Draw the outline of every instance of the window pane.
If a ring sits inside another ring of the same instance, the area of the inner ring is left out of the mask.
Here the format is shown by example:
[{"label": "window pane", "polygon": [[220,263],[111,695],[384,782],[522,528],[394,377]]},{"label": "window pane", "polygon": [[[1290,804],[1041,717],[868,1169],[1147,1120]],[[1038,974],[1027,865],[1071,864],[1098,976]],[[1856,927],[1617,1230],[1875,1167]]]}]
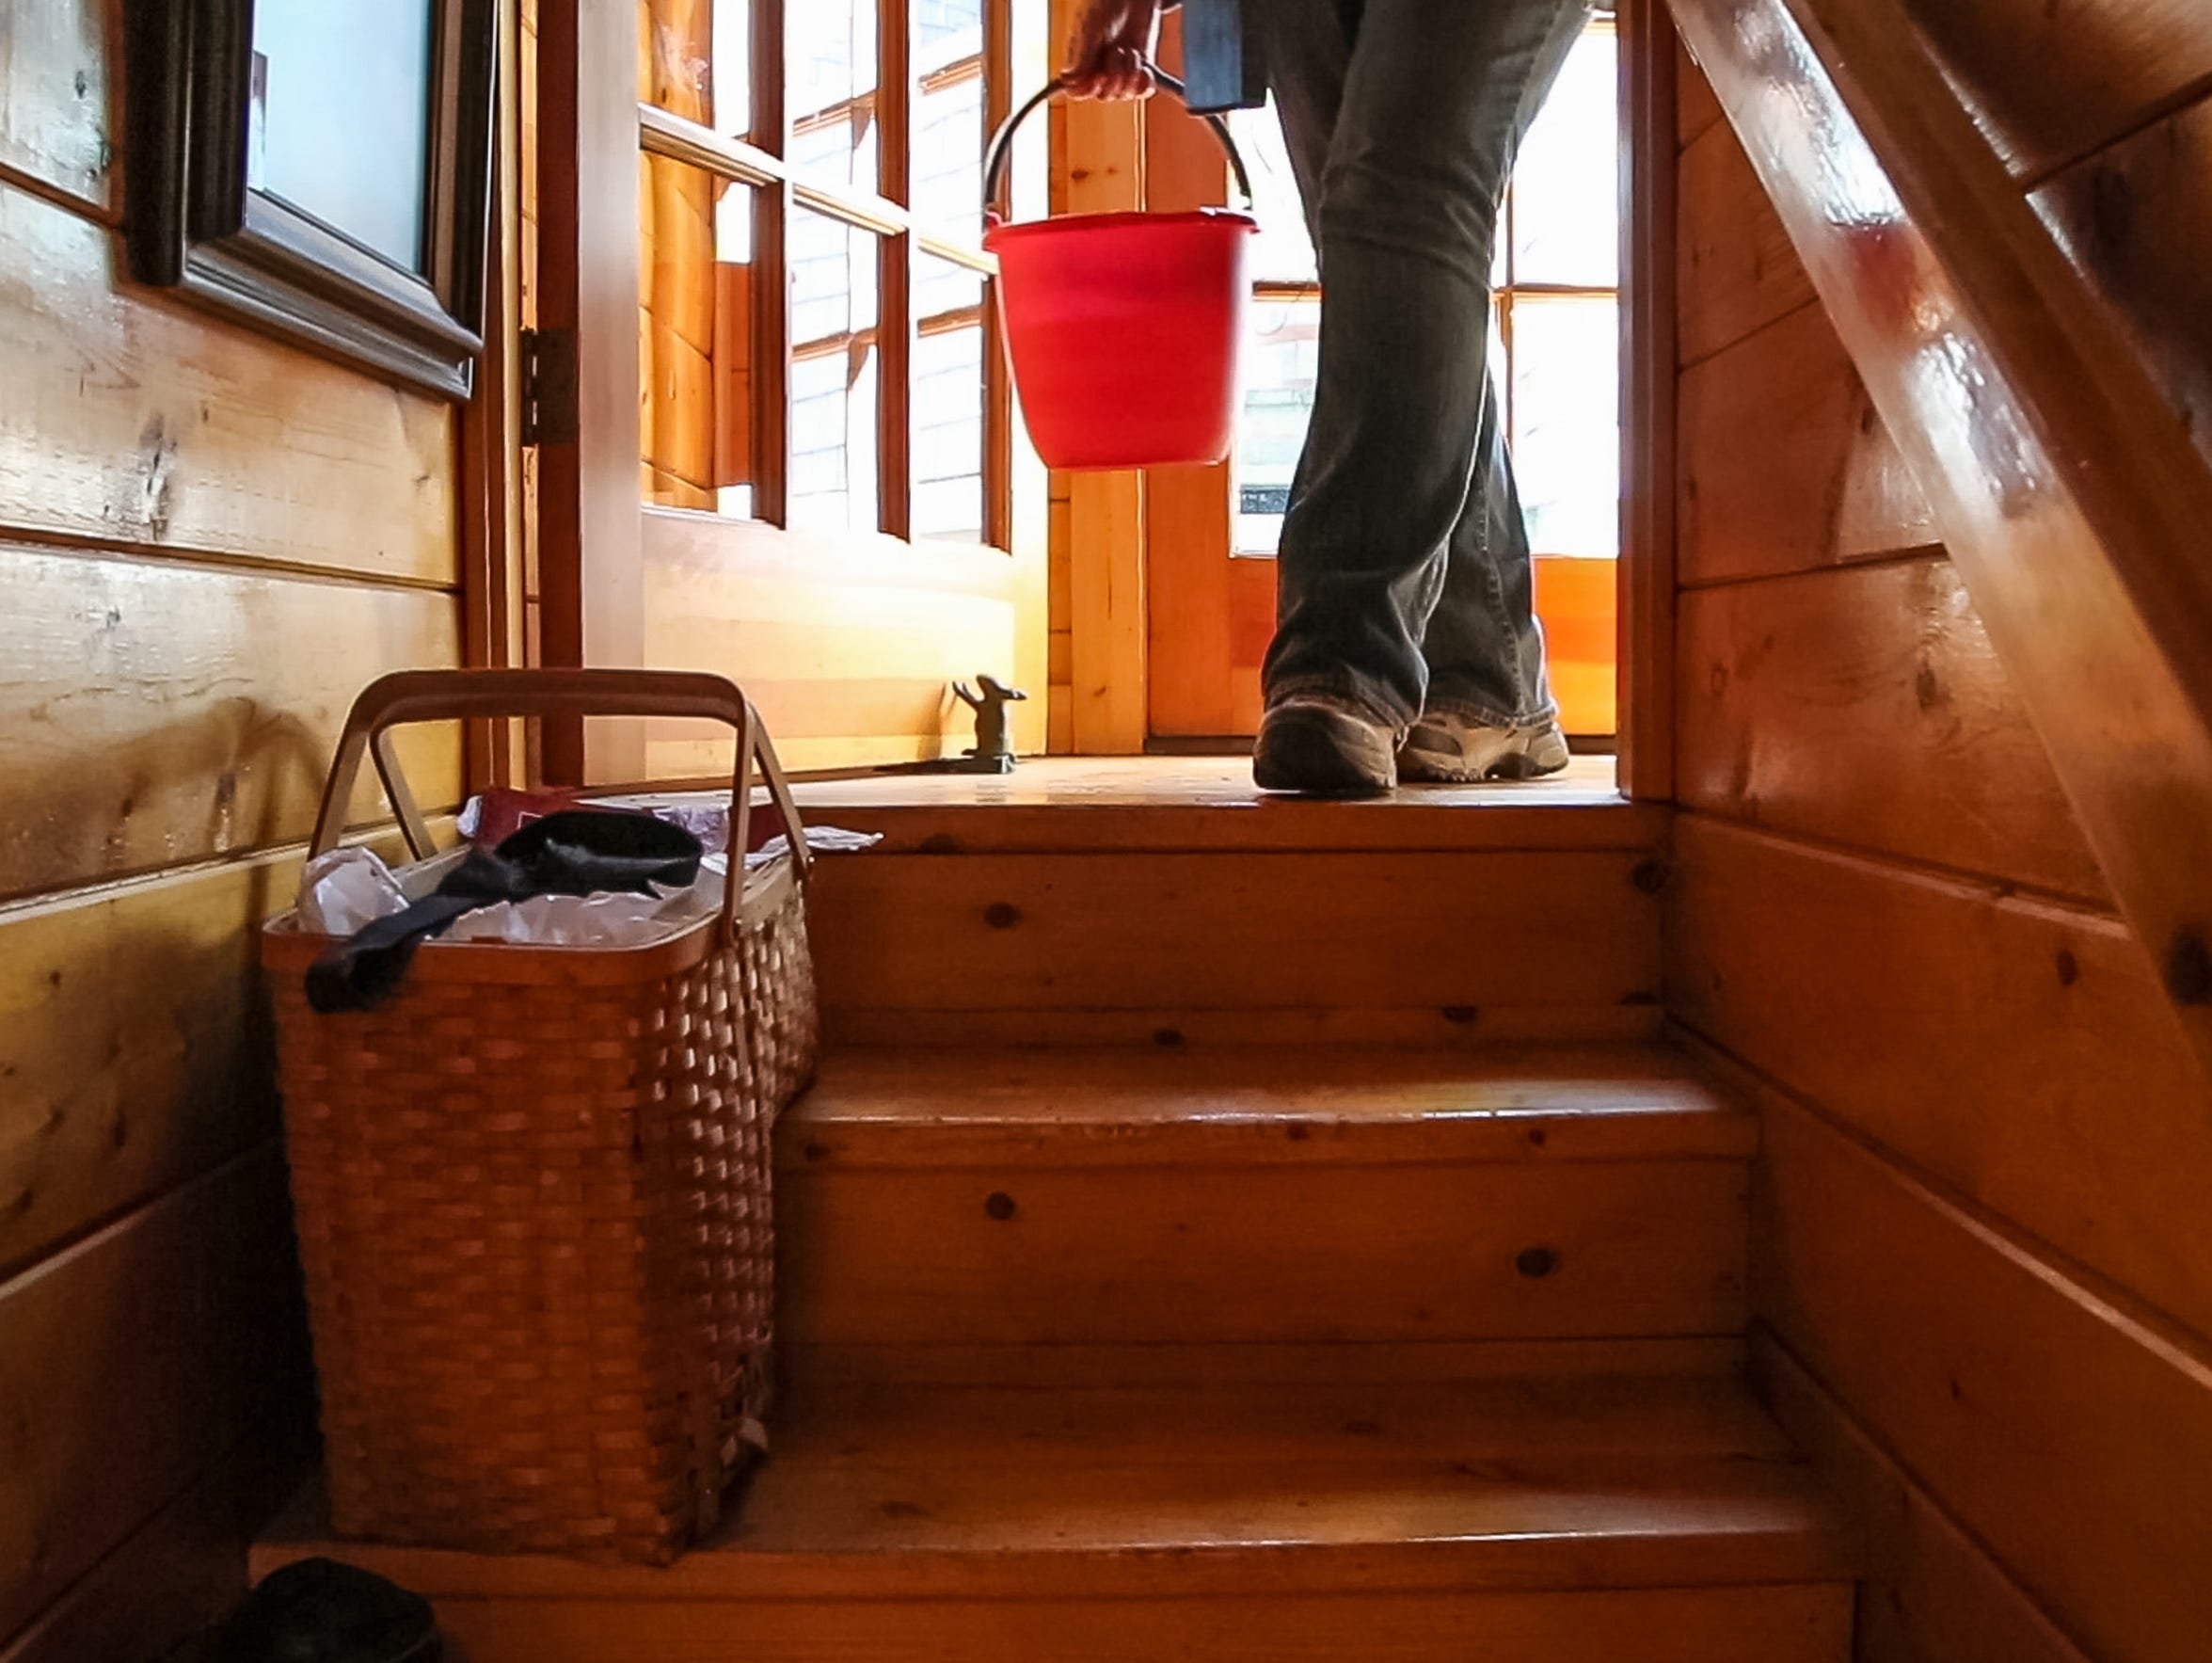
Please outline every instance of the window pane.
[{"label": "window pane", "polygon": [[978,271],[947,261],[919,254],[914,264],[913,312],[917,321],[926,328],[930,320],[944,313],[980,309],[984,298],[984,277]]},{"label": "window pane", "polygon": [[986,138],[982,0],[911,0],[915,86],[912,104],[911,202],[919,225],[932,232],[972,238],[980,232],[981,159]]},{"label": "window pane", "polygon": [[430,99],[433,9],[427,0],[263,0],[253,8],[247,183],[283,200],[411,272],[423,271],[423,226]]},{"label": "window pane", "polygon": [[879,178],[874,104],[879,73],[876,0],[787,0],[787,109],[791,127],[787,152],[799,174],[811,179],[875,191]]},{"label": "window pane", "polygon": [[1252,181],[1260,231],[1249,256],[1249,268],[1255,280],[1311,283],[1316,278],[1316,262],[1306,227],[1302,204],[1272,98],[1264,109],[1232,112],[1227,120]]},{"label": "window pane", "polygon": [[1573,49],[1552,95],[1530,130],[1517,164],[1513,194],[1513,281],[1517,284],[1552,284],[1612,288],[1617,281],[1617,162],[1619,150],[1615,36],[1610,29],[1591,29]]},{"label": "window pane", "polygon": [[665,157],[640,156],[640,324],[642,483],[645,500],[657,505],[750,516],[756,471],[753,392],[753,191]]},{"label": "window pane", "polygon": [[1310,419],[1317,369],[1319,306],[1317,299],[1259,300],[1250,308],[1245,368],[1246,387],[1238,428],[1234,464],[1237,510],[1233,540],[1235,552],[1271,554],[1276,551],[1295,470]]},{"label": "window pane", "polygon": [[750,127],[751,93],[750,78],[752,0],[640,0],[642,72],[646,84],[640,97],[667,110],[732,136],[746,136]]},{"label": "window pane", "polygon": [[877,320],[879,240],[870,232],[799,209],[791,215],[788,233],[791,283],[792,369],[790,376],[788,506],[789,524],[825,530],[875,531],[880,525],[877,453],[878,394]]},{"label": "window pane", "polygon": [[[982,25],[947,42],[947,50],[971,45],[971,54],[931,66],[923,63],[914,95],[914,217],[929,230],[971,239],[982,231],[982,150],[984,143],[982,88]],[[917,0],[922,8],[947,8],[946,0]],[[973,5],[973,0],[951,0],[951,5]]]},{"label": "window pane", "polygon": [[924,258],[915,262],[917,335],[912,360],[912,536],[980,543],[985,537],[984,456],[985,433],[983,289],[980,275],[946,262]]},{"label": "window pane", "polygon": [[1514,302],[1511,320],[1512,440],[1518,482],[1535,552],[1540,555],[1613,556],[1618,544],[1617,308],[1614,299],[1521,296]]}]

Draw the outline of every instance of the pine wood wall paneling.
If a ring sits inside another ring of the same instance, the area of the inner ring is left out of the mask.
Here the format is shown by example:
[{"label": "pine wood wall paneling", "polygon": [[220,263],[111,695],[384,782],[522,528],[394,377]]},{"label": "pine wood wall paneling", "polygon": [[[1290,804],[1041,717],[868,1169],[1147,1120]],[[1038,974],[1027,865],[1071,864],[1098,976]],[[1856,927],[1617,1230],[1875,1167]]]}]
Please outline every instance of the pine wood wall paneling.
[{"label": "pine wood wall paneling", "polygon": [[[822,768],[955,754],[973,740],[964,707],[956,707],[947,684],[990,665],[1013,673],[1022,664],[1024,632],[1040,622],[1042,550],[1017,556],[979,547],[811,535],[750,523],[648,510],[644,517],[644,584],[651,662],[664,666],[711,669],[735,676],[758,705],[788,767]],[[728,734],[656,722],[645,728],[646,771],[656,776],[693,778],[727,772]]]},{"label": "pine wood wall paneling", "polygon": [[[1683,755],[1702,754],[1669,887],[1669,1008],[1767,1111],[1770,1156],[1756,1303],[1779,1333],[1762,1369],[1787,1424],[1842,1477],[1842,1495],[1873,1533],[1857,1638],[1866,1663],[2076,1663],[2083,1655],[2155,1663],[2189,1656],[2204,1624],[2161,1552],[2201,1555],[2212,1245],[2199,1224],[2212,1155],[2196,1069],[2142,950],[2108,908],[2022,896],[2021,882],[2099,894],[2005,680],[1938,552],[1916,493],[1887,486],[1902,475],[1819,307],[1771,314],[1777,273],[1764,259],[1717,264],[1713,291],[1683,301],[1710,340],[1736,337],[1683,377],[1685,580],[1711,585],[1684,596]],[[2046,188],[2038,204],[2124,314],[2186,418],[2199,407],[2191,281],[2187,110]],[[2063,44],[2023,53],[2020,31],[2065,33],[2158,5],[2055,4],[2031,19],[1971,0],[1948,24],[2001,32],[2008,67],[2090,117],[2110,90],[2092,47],[2087,79]],[[1695,205],[1685,155],[1684,239],[1725,240],[1772,212],[1709,158]]]},{"label": "pine wood wall paneling", "polygon": [[[2109,913],[2011,895],[2002,882],[1942,877],[1687,815],[1677,825],[1677,866],[1668,890],[1669,1015],[1844,1122],[2201,1333],[2212,1335],[2212,1234],[2203,1228],[2202,1195],[2212,1191],[2212,1127],[2194,1090],[2190,1058],[2137,942]],[[2024,1394],[2043,1390],[2031,1375],[2017,1383]]]},{"label": "pine wood wall paneling", "polygon": [[[1072,643],[1070,699],[1073,748],[1081,754],[1135,754],[1145,745],[1149,717],[1145,485],[1139,472],[1122,471],[1069,475],[1069,566]],[[1080,214],[1135,210],[1144,204],[1144,117],[1140,104],[1074,101],[1061,107],[1067,178],[1065,212]]]},{"label": "pine wood wall paneling", "polygon": [[300,1448],[307,1367],[281,1161],[272,1150],[244,1158],[154,1203],[0,1287],[0,1425],[8,1428],[8,1459],[0,1463],[0,1634],[10,1634],[210,1468],[224,1463],[285,1464],[280,1452]]},{"label": "pine wood wall paneling", "polygon": [[108,223],[118,217],[114,91],[109,67],[109,30],[118,19],[107,0],[37,0],[11,6],[0,23],[0,182],[55,199]]},{"label": "pine wood wall paneling", "polygon": [[2180,420],[2207,456],[2212,456],[2212,93],[2053,177],[2032,198],[2100,298],[2117,312],[2134,345],[2165,390]]},{"label": "pine wood wall paneling", "polygon": [[1769,1329],[1755,1332],[1751,1364],[1762,1397],[1796,1447],[1812,1460],[1841,1504],[1866,1526],[1861,1543],[1870,1568],[1856,1607],[1854,1642],[1860,1663],[2088,1663],[1959,1523],[1945,1512],[1791,1356]]},{"label": "pine wood wall paneling", "polygon": [[2097,865],[1954,569],[1937,555],[1684,593],[1680,611],[1679,792],[1682,802],[1729,819],[1998,878],[2110,905]]},{"label": "pine wood wall paneling", "polygon": [[[25,1268],[45,1251],[276,1133],[271,1043],[258,969],[260,925],[293,902],[305,846],[293,845],[246,858],[169,871],[0,908],[0,1276]],[[400,854],[396,833],[385,832],[370,843],[390,857]]]},{"label": "pine wood wall paneling", "polygon": [[1052,754],[1068,754],[1074,751],[1073,699],[1073,617],[1072,509],[1070,475],[1056,472],[1049,474],[1048,537],[1049,700],[1047,750]]},{"label": "pine wood wall paneling", "polygon": [[[2196,983],[2207,885],[2192,843],[2171,829],[2212,817],[2212,738],[2201,715],[2212,691],[2197,631],[2212,632],[2212,581],[2173,551],[2195,546],[2212,517],[2212,472],[2160,408],[2160,393],[2114,319],[2084,299],[2081,281],[1967,117],[1894,0],[1677,0],[1677,13],[1757,150],[1758,166],[1896,437],[1908,455],[2121,903],[2165,967],[2172,998],[2201,1054],[2212,1055],[2212,1032]],[[1806,145],[1830,161],[1805,167]]]},{"label": "pine wood wall paneling", "polygon": [[1685,150],[1725,117],[1710,84],[1681,45],[1678,35],[1676,39],[1677,69],[1677,147]]},{"label": "pine wood wall paneling", "polygon": [[1934,547],[1938,541],[1931,512],[1818,302],[1813,301],[1684,371],[1679,380],[1677,498],[1679,507],[1679,580],[1687,586],[1794,571]]},{"label": "pine wood wall paneling", "polygon": [[[361,681],[389,667],[455,663],[463,632],[455,411],[123,281],[113,227],[119,205],[114,8],[92,0],[42,0],[8,8],[0,42],[0,1640],[12,1659],[157,1655],[242,1584],[244,1538],[303,1463],[307,1393],[256,962],[258,924],[288,901],[331,728]],[[426,800],[450,802],[461,780],[455,734],[427,728],[406,745]]]},{"label": "pine wood wall paneling", "polygon": [[[1207,466],[1148,470],[1145,483],[1144,523],[1148,732],[1152,734],[1216,737],[1236,734],[1236,669],[1231,647],[1231,552],[1233,533],[1231,466]],[[1227,170],[1218,143],[1173,97],[1154,97],[1142,105],[1144,205],[1154,211],[1176,211],[1223,204],[1228,200]],[[1163,67],[1179,75],[1182,69],[1182,19],[1171,12],[1162,29],[1160,57]]]},{"label": "pine wood wall paneling", "polygon": [[247,1591],[247,1565],[236,1543],[254,1524],[245,1518],[230,1475],[219,1468],[194,1481],[62,1595],[11,1644],[0,1646],[0,1663],[124,1663],[168,1656],[179,1637],[197,1632],[216,1619]]},{"label": "pine wood wall paneling", "polygon": [[1723,120],[1712,125],[1682,152],[1678,191],[1677,270],[1678,345],[1681,363],[1692,365],[1815,299],[1811,284],[1731,128]]},{"label": "pine wood wall paneling", "polygon": [[[242,568],[0,543],[0,592],[8,597],[8,624],[0,632],[0,798],[9,808],[0,831],[0,900],[304,840],[311,829],[335,738],[355,694],[387,670],[457,663],[461,648],[458,601],[437,591],[313,581]],[[399,752],[419,802],[440,809],[458,803],[462,790],[459,730],[443,724],[402,732]],[[355,802],[355,824],[383,820],[387,812],[376,787],[365,782]]]},{"label": "pine wood wall paneling", "polygon": [[2017,178],[2032,183],[2121,137],[2212,84],[2212,13],[2197,0],[2048,0],[2029,8],[2009,0],[1909,0],[1913,19],[1936,48],[1949,74]]},{"label": "pine wood wall paneling", "polygon": [[454,415],[443,401],[380,383],[142,291],[119,287],[119,246],[103,227],[21,191],[0,188],[0,237],[11,280],[0,285],[0,532],[175,549],[452,588],[459,582],[455,550]]},{"label": "pine wood wall paneling", "polygon": [[1141,473],[1125,472],[1076,474],[1071,489],[1071,700],[1074,751],[1090,756],[1141,753],[1148,736],[1147,577],[1144,568],[1145,484]]},{"label": "pine wood wall paneling", "polygon": [[1790,1103],[1768,1104],[1764,1191],[1755,1210],[1755,1307],[1843,1406],[1870,1426],[2086,1654],[2137,1663],[2192,1663],[2212,1629],[2212,1584],[2202,1573],[2212,1544],[2212,1376],[2202,1340],[2182,1340],[2088,1287],[1996,1222],[1927,1187],[1901,1166]]}]

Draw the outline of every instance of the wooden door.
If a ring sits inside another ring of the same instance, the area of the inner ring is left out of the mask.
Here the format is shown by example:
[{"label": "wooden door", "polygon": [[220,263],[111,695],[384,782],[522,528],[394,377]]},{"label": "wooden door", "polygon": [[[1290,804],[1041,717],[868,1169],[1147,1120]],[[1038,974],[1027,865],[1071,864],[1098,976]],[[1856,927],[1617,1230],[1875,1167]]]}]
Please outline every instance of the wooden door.
[{"label": "wooden door", "polygon": [[[538,0],[524,81],[534,79],[535,173],[524,203],[535,238],[537,526],[528,581],[536,663],[713,669],[736,678],[756,700],[792,768],[827,768],[930,759],[968,743],[950,682],[987,672],[1039,695],[1017,712],[1017,744],[1040,750],[1044,728],[1046,488],[1017,435],[987,296],[993,264],[981,246],[980,157],[990,126],[1043,71],[1042,29],[1005,0]],[[597,780],[702,777],[724,766],[725,736],[594,724],[591,732],[545,736],[548,776]],[[1013,167],[1017,192],[1042,195],[1042,135]]]},{"label": "wooden door", "polygon": [[[1523,188],[1509,194],[1501,237],[1493,361],[1504,397],[1537,557],[1537,606],[1549,637],[1552,681],[1570,734],[1610,740],[1616,728],[1617,393],[1619,378],[1616,69],[1611,17],[1594,22],[1522,154]],[[1253,733],[1260,711],[1259,672],[1275,621],[1275,546],[1310,403],[1318,345],[1321,288],[1272,111],[1231,118],[1259,191],[1253,303],[1246,351],[1247,386],[1236,455],[1219,468],[1152,470],[1144,488],[1150,731],[1156,740],[1237,739]],[[1147,206],[1168,210],[1226,202],[1226,173],[1211,136],[1164,98],[1146,108],[1143,157]]]}]

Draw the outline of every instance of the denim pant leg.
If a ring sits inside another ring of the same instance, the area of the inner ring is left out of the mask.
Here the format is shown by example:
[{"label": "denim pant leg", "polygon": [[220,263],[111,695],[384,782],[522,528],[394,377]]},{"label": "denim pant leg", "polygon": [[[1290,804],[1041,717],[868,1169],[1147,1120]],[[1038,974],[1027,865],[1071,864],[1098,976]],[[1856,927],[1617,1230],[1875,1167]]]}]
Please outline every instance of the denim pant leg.
[{"label": "denim pant leg", "polygon": [[[1529,611],[1528,556],[1494,419],[1486,366],[1491,251],[1504,183],[1520,138],[1587,15],[1587,0],[1369,0],[1358,9],[1335,0],[1267,0],[1268,64],[1319,252],[1325,298],[1314,416],[1294,485],[1281,548],[1278,630],[1264,674],[1269,702],[1309,691],[1347,698],[1401,729],[1418,716],[1428,696],[1432,616],[1449,593],[1452,615],[1435,639],[1444,698],[1485,715],[1528,717],[1547,711],[1539,637]],[[1499,518],[1510,517],[1515,535],[1497,535]]]}]

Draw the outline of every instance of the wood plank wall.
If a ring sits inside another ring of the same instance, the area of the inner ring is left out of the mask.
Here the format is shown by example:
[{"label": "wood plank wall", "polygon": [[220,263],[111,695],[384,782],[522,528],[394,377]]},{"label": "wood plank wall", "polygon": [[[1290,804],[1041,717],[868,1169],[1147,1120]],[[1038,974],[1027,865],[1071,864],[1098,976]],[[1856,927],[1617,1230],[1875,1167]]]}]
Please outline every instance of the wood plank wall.
[{"label": "wood plank wall", "polygon": [[[155,1655],[241,1587],[250,1511],[301,1470],[310,1400],[254,942],[263,917],[287,903],[338,724],[361,683],[391,667],[455,664],[461,649],[453,411],[126,284],[121,279],[118,10],[102,0],[13,0],[0,27],[0,1651],[12,1662]],[[408,755],[425,801],[450,805],[462,784],[458,733],[417,735]]]},{"label": "wood plank wall", "polygon": [[[1873,1541],[1857,1640],[1868,1663],[2182,1663],[2212,1635],[2212,1111],[2145,956],[2118,919],[2042,749],[1896,455],[1701,77],[1684,63],[1679,156],[1679,820],[1667,942],[1669,1011],[1698,1049],[1761,1105],[1768,1124],[1754,1259],[1762,1370],[1774,1405],[1862,1510]],[[2203,274],[2186,257],[2212,232],[2212,170],[2204,168],[2212,21],[2193,0],[2084,0],[2036,8],[1930,0],[1921,8],[2045,211],[2082,230],[2083,262],[2160,359],[2182,420],[2195,417],[2212,359]]]}]

